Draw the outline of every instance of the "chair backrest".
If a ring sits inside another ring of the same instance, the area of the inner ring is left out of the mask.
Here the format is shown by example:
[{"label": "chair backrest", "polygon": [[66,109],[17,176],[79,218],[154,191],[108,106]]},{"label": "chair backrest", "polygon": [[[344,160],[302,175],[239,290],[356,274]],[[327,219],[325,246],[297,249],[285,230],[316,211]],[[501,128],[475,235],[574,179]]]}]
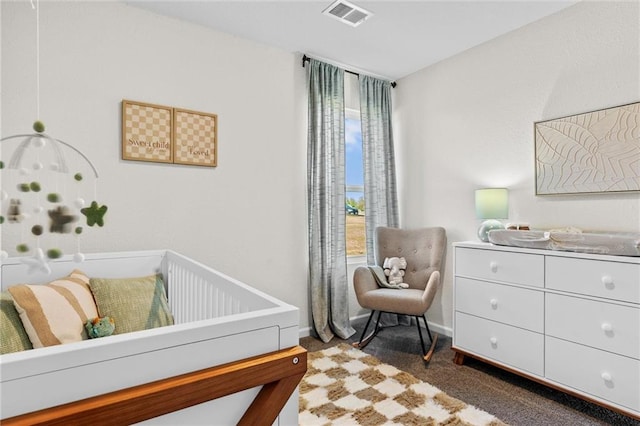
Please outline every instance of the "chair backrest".
[{"label": "chair backrest", "polygon": [[424,289],[432,272],[438,270],[442,274],[443,261],[447,243],[445,229],[441,227],[435,227],[415,229],[404,229],[384,227],[377,227],[376,232],[376,261],[381,267],[386,257],[404,257],[407,262],[407,267],[403,281],[408,284],[410,288]]}]

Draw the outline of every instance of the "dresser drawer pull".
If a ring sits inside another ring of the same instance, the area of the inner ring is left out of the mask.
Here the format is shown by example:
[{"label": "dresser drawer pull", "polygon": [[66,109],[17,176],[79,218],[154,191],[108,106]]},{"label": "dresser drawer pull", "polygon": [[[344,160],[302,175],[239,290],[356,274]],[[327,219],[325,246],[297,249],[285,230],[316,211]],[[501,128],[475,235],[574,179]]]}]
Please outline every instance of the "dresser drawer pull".
[{"label": "dresser drawer pull", "polygon": [[606,372],[604,372],[601,374],[601,378],[606,382],[610,382],[612,381],[612,377],[610,373]]},{"label": "dresser drawer pull", "polygon": [[605,287],[609,289],[612,289],[614,286],[614,282],[612,277],[607,275],[604,275],[601,280]]},{"label": "dresser drawer pull", "polygon": [[491,272],[496,273],[498,269],[498,263],[494,261],[491,261],[489,267],[490,265],[490,268]]},{"label": "dresser drawer pull", "polygon": [[611,332],[613,329],[612,325],[609,323],[602,323],[601,328],[605,333]]},{"label": "dresser drawer pull", "polygon": [[498,305],[498,302],[495,298],[490,300],[490,304],[493,310],[497,309]]},{"label": "dresser drawer pull", "polygon": [[493,347],[497,347],[497,343],[498,341],[496,337],[491,337],[490,340],[490,342]]}]

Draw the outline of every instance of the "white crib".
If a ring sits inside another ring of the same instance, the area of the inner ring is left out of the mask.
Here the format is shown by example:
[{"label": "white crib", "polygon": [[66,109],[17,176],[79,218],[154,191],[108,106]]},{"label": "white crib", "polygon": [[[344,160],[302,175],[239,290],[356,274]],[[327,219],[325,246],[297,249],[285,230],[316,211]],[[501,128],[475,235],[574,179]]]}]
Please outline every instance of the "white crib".
[{"label": "white crib", "polygon": [[76,264],[70,256],[50,262],[52,273],[48,275],[39,272],[27,273],[28,267],[17,257],[2,262],[0,275],[2,290],[19,283],[40,284],[67,275],[74,269],[80,269],[90,277],[119,278],[143,276],[161,272],[165,280],[169,304],[175,319],[175,325],[131,333],[8,354],[0,356],[0,418],[3,424],[32,424],[42,421],[58,421],[64,424],[89,420],[103,424],[125,424],[138,423],[182,425],[193,424],[221,425],[253,422],[292,425],[298,422],[297,384],[306,370],[306,352],[298,346],[298,309],[175,252],[169,251],[144,251],[87,255],[84,262]]}]

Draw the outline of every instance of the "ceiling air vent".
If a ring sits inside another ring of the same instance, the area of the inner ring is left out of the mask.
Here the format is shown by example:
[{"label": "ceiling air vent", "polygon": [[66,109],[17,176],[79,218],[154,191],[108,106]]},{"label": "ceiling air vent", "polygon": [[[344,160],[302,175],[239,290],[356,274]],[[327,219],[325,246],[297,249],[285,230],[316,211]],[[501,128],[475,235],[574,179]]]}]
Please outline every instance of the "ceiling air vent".
[{"label": "ceiling air vent", "polygon": [[373,15],[372,13],[362,8],[343,0],[338,0],[330,5],[330,6],[323,11],[323,14],[330,16],[342,22],[351,26],[356,27]]}]

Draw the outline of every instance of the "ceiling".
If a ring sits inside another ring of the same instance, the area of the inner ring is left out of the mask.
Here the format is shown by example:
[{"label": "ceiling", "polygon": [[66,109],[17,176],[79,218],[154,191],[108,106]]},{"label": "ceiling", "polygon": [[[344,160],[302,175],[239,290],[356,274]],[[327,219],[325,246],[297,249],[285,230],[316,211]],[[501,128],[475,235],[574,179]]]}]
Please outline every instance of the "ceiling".
[{"label": "ceiling", "polygon": [[500,0],[496,1],[474,0],[371,1],[349,0],[353,4],[372,12],[373,16],[355,28],[322,13],[334,0],[267,1],[226,0],[191,1],[151,0],[130,0],[125,3],[164,15],[174,17],[295,53],[301,53],[339,65],[347,69],[393,80],[401,78],[421,69],[577,3],[580,0]]}]

